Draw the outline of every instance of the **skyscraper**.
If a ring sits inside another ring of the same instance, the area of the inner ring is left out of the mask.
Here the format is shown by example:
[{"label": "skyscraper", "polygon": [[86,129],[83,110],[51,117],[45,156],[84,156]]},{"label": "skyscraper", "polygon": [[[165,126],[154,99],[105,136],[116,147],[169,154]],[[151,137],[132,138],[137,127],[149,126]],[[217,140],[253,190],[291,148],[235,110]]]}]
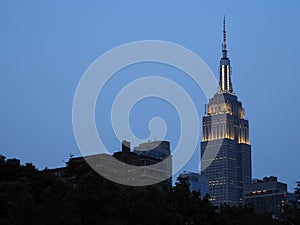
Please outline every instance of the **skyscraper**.
[{"label": "skyscraper", "polygon": [[231,79],[231,70],[230,61],[227,55],[225,17],[223,23],[223,33],[222,56],[220,63],[220,71],[219,86],[217,92],[209,101],[203,120],[203,126],[201,148],[201,173],[208,178],[209,192],[210,197],[213,204],[218,205],[222,203],[226,203],[230,205],[241,205],[243,202],[243,192],[244,186],[251,183],[251,146],[249,142],[249,129],[248,120],[244,119],[244,110],[241,103],[233,91]]}]

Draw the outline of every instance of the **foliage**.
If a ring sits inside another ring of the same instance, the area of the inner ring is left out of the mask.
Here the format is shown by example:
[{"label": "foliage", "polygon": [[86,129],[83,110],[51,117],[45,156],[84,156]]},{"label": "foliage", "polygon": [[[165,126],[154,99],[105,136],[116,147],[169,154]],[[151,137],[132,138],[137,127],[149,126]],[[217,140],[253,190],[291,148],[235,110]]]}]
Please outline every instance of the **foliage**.
[{"label": "foliage", "polygon": [[[253,214],[251,206],[231,208],[225,205],[218,209],[212,206],[207,197],[201,200],[199,192],[189,192],[189,186],[185,179],[178,179],[174,188],[161,188],[153,186],[136,188],[119,185],[106,180],[92,171],[86,166],[76,166],[76,164],[69,163],[62,177],[56,177],[48,168],[40,172],[31,164],[20,165],[20,161],[16,159],[6,159],[1,155],[0,160],[0,225],[53,225],[57,224],[62,225],[133,225],[155,225],[166,224],[170,225],[233,224],[288,224],[288,222],[280,222],[276,220],[272,220],[270,215],[266,214],[260,215]],[[300,211],[290,211],[290,217]]]}]

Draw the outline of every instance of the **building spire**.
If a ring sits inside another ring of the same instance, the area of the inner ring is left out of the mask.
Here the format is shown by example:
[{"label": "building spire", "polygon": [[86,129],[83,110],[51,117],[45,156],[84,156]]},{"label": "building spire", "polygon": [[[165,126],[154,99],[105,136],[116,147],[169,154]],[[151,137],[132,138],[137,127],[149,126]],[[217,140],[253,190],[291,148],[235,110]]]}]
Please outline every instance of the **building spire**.
[{"label": "building spire", "polygon": [[219,90],[222,92],[228,92],[232,93],[233,91],[231,81],[231,70],[230,61],[227,55],[226,30],[225,16],[224,15],[223,24],[223,37],[222,50],[223,56],[220,61],[220,73]]},{"label": "building spire", "polygon": [[225,16],[224,14],[223,25],[223,42],[222,47],[223,57],[226,58],[227,56],[227,50],[226,35],[226,23]]}]

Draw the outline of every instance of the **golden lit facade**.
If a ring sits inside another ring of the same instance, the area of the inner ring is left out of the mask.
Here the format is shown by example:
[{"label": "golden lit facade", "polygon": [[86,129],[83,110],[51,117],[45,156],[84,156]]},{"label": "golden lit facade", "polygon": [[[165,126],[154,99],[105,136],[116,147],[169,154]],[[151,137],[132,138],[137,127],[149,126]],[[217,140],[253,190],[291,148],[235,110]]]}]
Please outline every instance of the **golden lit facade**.
[{"label": "golden lit facade", "polygon": [[227,97],[225,92],[218,92],[210,102],[207,108],[207,112],[205,116],[208,119],[203,119],[203,131],[202,142],[222,139],[226,139],[237,140],[238,143],[243,144],[250,144],[249,138],[249,134],[248,121],[244,119],[244,110],[242,107],[241,102],[237,101],[237,97],[232,93]]},{"label": "golden lit facade", "polygon": [[220,78],[218,91],[210,100],[203,118],[201,150],[201,173],[208,178],[209,193],[212,203],[218,205],[222,203],[226,203],[230,205],[241,205],[243,201],[243,192],[244,186],[251,183],[251,147],[249,137],[249,126],[248,121],[244,117],[245,113],[241,103],[233,92],[231,81],[231,72],[230,61],[227,55],[225,21],[224,22],[224,37],[222,53],[224,54],[220,61]]}]

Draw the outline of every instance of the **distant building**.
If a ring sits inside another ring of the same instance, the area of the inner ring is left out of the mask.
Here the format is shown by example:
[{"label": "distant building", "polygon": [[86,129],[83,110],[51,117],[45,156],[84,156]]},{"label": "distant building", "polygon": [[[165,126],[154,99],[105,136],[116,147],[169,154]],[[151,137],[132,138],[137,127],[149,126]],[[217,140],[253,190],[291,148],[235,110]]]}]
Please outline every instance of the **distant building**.
[{"label": "distant building", "polygon": [[287,184],[277,181],[277,177],[272,176],[270,177],[264,177],[263,180],[254,179],[251,184],[245,186],[244,193],[244,204],[250,204],[254,206],[254,213],[262,213],[267,212],[272,213],[273,217],[278,218],[283,211],[287,196]]},{"label": "distant building", "polygon": [[144,143],[143,143],[136,147],[134,147],[134,153],[139,154],[137,155],[142,155],[160,160],[163,160],[170,156],[170,142],[166,141],[155,141],[151,142],[149,141]]},{"label": "distant building", "polygon": [[[78,171],[83,170],[79,173],[81,176],[93,174],[92,168],[88,166],[87,162],[97,170],[102,172],[100,174],[107,178],[113,178],[114,182],[125,184],[138,180],[142,183],[157,183],[158,186],[167,186],[171,187],[172,183],[172,161],[170,147],[170,143],[166,141],[158,142],[149,142],[141,144],[132,152],[130,148],[130,142],[124,141],[122,143],[122,150],[113,154],[113,158],[107,154],[98,154],[82,157],[71,157],[67,163],[67,167],[57,168],[51,170],[55,176],[59,176],[72,183],[76,185],[77,180],[81,178],[75,176],[67,169],[71,167]],[[131,169],[126,168],[125,165],[137,166]],[[112,159],[114,158],[118,161]]]},{"label": "distant building", "polygon": [[295,182],[297,183],[297,187],[295,189],[295,193],[294,191],[295,198],[297,205],[297,206],[300,210],[300,181]]},{"label": "distant building", "polygon": [[163,182],[167,185],[171,186],[172,184],[172,158],[170,148],[170,142],[166,141],[155,141],[151,142],[149,141],[144,143],[143,143],[136,147],[134,147],[134,149],[133,153],[137,155],[143,163],[142,164],[146,166],[148,165],[152,165],[157,163],[159,162],[163,163],[158,167],[154,168],[146,168],[145,173],[142,175],[146,178],[147,177],[154,180],[157,175],[161,180],[161,177],[169,177]]},{"label": "distant building", "polygon": [[170,148],[170,142],[166,141],[158,141],[150,142],[143,143],[138,146],[134,148],[134,151],[130,151],[130,143],[126,141],[122,141],[122,151],[114,153],[113,156],[120,161],[126,163],[130,165],[139,166],[139,169],[125,174],[123,175],[128,177],[128,179],[137,179],[136,175],[142,182],[149,183],[155,183],[159,181],[159,185],[167,186],[171,187],[172,183],[172,158]]},{"label": "distant building", "polygon": [[179,175],[179,177],[184,178],[186,178],[189,185],[190,191],[199,191],[202,199],[208,194],[208,181],[206,177],[198,173],[186,171],[185,171]]}]

